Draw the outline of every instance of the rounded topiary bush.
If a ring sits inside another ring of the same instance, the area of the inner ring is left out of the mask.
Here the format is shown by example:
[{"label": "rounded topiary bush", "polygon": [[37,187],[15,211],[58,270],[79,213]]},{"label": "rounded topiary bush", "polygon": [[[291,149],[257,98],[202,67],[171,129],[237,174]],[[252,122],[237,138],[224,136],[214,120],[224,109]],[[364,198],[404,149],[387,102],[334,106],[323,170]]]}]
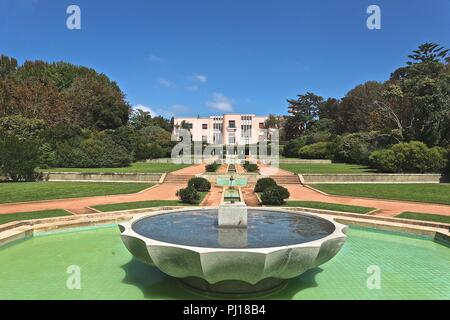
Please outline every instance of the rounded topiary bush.
[{"label": "rounded topiary bush", "polygon": [[245,161],[244,166],[243,164],[244,169],[248,172],[257,172],[259,169],[258,165],[254,163],[250,163],[249,161]]},{"label": "rounded topiary bush", "polygon": [[262,178],[257,181],[257,182],[254,189],[255,192],[262,192],[271,187],[277,186],[277,184],[274,179],[270,178]]},{"label": "rounded topiary bush", "polygon": [[195,204],[199,203],[200,199],[200,195],[196,189],[191,187],[186,187],[188,188],[179,189],[176,194],[180,199],[183,203],[194,204]]},{"label": "rounded topiary bush", "polygon": [[286,188],[277,185],[277,186],[272,187],[268,188],[263,192],[261,196],[261,200],[264,205],[282,205],[285,201],[285,199],[288,199],[290,195],[288,190]]},{"label": "rounded topiary bush", "polygon": [[208,172],[216,172],[220,166],[218,163],[214,162],[205,166],[205,170]]},{"label": "rounded topiary bush", "polygon": [[207,179],[200,177],[195,177],[191,179],[190,179],[187,186],[195,189],[199,192],[206,192],[210,190],[211,188],[211,184]]}]

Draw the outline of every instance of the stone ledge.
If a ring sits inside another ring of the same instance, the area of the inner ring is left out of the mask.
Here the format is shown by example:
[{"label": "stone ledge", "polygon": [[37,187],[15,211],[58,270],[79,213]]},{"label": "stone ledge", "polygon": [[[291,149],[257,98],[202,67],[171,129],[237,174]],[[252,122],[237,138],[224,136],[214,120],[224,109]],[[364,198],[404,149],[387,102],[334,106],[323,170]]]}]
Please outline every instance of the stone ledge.
[{"label": "stone ledge", "polygon": [[119,182],[128,183],[133,182],[140,183],[144,183],[148,182],[153,183],[159,183],[164,173],[111,173],[79,172],[43,172],[43,180],[48,181],[52,181],[56,182],[63,181],[86,182]]},{"label": "stone ledge", "polygon": [[307,184],[350,183],[438,183],[442,182],[443,178],[442,174],[400,174],[368,173],[357,173],[325,174],[317,174],[301,174],[301,178],[303,184]]}]

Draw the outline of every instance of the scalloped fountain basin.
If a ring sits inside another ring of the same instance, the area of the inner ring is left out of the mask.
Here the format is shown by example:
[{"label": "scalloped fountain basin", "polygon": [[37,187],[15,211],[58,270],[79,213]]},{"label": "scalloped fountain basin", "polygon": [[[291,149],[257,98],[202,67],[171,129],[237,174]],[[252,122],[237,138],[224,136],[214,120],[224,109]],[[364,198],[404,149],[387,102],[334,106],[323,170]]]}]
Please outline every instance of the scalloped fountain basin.
[{"label": "scalloped fountain basin", "polygon": [[244,293],[265,291],[278,286],[285,280],[296,277],[308,270],[324,263],[335,256],[345,243],[346,237],[344,233],[347,227],[334,221],[311,214],[293,212],[279,209],[248,209],[248,228],[219,228],[217,224],[218,209],[184,209],[163,212],[133,219],[132,221],[119,225],[123,242],[129,251],[137,258],[171,276],[182,279],[187,284],[201,290],[224,293]]}]

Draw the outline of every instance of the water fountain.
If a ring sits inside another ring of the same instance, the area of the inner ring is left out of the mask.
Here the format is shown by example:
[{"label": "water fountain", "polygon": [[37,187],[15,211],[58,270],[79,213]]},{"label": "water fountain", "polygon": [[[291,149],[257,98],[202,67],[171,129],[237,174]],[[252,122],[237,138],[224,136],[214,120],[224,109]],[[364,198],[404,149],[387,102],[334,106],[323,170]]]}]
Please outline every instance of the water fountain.
[{"label": "water fountain", "polygon": [[207,292],[232,293],[236,294],[262,292],[276,288],[288,279],[296,277],[308,270],[324,263],[335,256],[344,244],[346,237],[345,233],[346,227],[330,219],[311,214],[294,212],[280,209],[257,208],[247,208],[242,201],[231,203],[222,203],[219,208],[207,208],[184,209],[160,212],[137,218],[119,225],[123,242],[132,255],[149,265],[156,267],[170,276],[180,279],[190,286]]}]

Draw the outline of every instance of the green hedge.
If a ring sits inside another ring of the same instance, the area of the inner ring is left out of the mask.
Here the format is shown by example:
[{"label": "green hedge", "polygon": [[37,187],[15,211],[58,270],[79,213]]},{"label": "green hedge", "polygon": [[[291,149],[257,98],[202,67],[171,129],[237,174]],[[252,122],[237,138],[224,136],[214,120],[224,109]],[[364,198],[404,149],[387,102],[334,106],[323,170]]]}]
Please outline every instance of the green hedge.
[{"label": "green hedge", "polygon": [[189,180],[188,185],[189,188],[193,188],[199,192],[208,192],[211,188],[211,184],[207,179],[200,177],[194,177]]},{"label": "green hedge", "polygon": [[331,147],[331,143],[327,142],[319,142],[313,144],[307,145],[303,147],[299,150],[299,154],[300,158],[307,159],[332,159],[333,157],[330,147]]},{"label": "green hedge", "polygon": [[288,190],[284,187],[278,185],[266,189],[261,195],[261,200],[264,205],[280,205],[284,204],[285,200],[289,198],[290,195]]},{"label": "green hedge", "polygon": [[258,165],[254,163],[250,163],[249,161],[245,161],[243,166],[246,171],[249,172],[257,172],[259,169]]},{"label": "green hedge", "polygon": [[439,173],[443,171],[447,164],[446,153],[444,149],[438,147],[428,148],[424,143],[417,141],[412,141],[412,142],[393,145],[391,148],[383,150],[375,151],[370,155],[370,164],[380,172],[405,173]]},{"label": "green hedge", "polygon": [[254,192],[262,192],[266,190],[267,188],[276,186],[277,184],[274,179],[270,178],[262,178],[257,181],[257,182],[254,189]]},{"label": "green hedge", "polygon": [[195,204],[199,203],[200,199],[200,195],[198,191],[195,188],[191,187],[186,187],[188,188],[179,189],[176,194],[183,203],[194,204]]},{"label": "green hedge", "polygon": [[212,163],[205,166],[205,170],[208,172],[216,172],[220,166],[221,165],[215,162]]}]

